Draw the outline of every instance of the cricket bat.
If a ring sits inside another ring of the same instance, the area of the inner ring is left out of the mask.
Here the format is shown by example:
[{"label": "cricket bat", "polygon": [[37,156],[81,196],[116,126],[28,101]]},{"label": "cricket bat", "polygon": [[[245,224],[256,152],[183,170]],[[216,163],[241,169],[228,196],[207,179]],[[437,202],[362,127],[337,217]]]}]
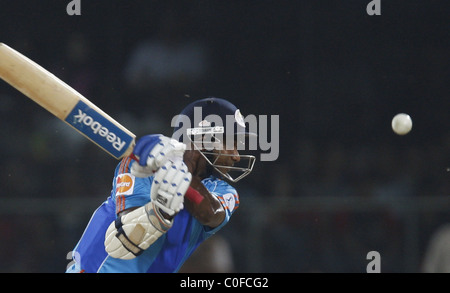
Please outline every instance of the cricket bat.
[{"label": "cricket bat", "polygon": [[[116,159],[121,159],[132,154],[136,139],[135,135],[99,108],[85,97],[57,77],[35,62],[14,49],[0,42],[0,77],[9,84],[21,92],[26,96],[47,110],[55,116],[69,125]],[[192,201],[197,202],[202,199],[196,198]]]},{"label": "cricket bat", "polygon": [[3,43],[0,43],[0,77],[9,84],[37,103],[58,118],[71,126],[115,158],[120,159],[131,154],[135,143],[135,135],[128,130],[67,84],[39,65],[22,54]]}]

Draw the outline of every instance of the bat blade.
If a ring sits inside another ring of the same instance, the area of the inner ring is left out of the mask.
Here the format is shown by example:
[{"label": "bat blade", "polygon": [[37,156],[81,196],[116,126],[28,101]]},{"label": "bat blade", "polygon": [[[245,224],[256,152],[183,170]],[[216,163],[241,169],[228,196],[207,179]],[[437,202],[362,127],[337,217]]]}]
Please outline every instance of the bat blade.
[{"label": "bat blade", "polygon": [[[71,126],[116,159],[120,159],[127,156],[132,155],[135,144],[136,136],[122,125],[112,118],[81,94],[41,66],[17,51],[3,43],[0,43],[0,78],[21,92],[26,96],[37,103],[58,118]],[[192,201],[199,204],[204,198],[198,194],[187,193],[186,196]]]},{"label": "bat blade", "polygon": [[119,159],[131,154],[135,143],[135,135],[104,112],[81,94],[41,66],[22,54],[3,43],[0,43],[0,77],[9,84],[37,103],[58,118],[71,126],[115,158]]}]

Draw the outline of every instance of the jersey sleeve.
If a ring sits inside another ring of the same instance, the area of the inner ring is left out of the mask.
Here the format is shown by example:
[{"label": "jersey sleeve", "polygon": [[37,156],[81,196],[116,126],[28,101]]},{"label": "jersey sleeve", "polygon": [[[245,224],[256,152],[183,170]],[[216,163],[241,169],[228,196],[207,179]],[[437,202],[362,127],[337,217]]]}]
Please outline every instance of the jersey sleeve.
[{"label": "jersey sleeve", "polygon": [[116,168],[112,187],[111,196],[115,203],[116,209],[116,215],[122,211],[129,208],[142,206],[150,201],[151,182],[153,177],[143,178],[136,177],[130,173],[130,168],[133,161],[131,158],[127,157],[120,162]]},{"label": "jersey sleeve", "polygon": [[207,227],[205,227],[207,233],[211,235],[219,230],[228,223],[231,217],[236,210],[239,206],[240,201],[239,196],[235,188],[230,185],[226,182],[218,179],[214,180],[205,179],[203,183],[210,193],[218,198],[223,207],[226,212],[226,215],[224,220],[219,226],[212,229]]}]

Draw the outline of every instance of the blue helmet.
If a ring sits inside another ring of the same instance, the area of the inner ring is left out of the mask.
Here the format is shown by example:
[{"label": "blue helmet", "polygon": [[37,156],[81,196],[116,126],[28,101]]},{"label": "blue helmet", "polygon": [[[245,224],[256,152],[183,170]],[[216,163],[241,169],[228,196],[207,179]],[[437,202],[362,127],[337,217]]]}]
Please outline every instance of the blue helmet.
[{"label": "blue helmet", "polygon": [[[193,128],[202,128],[212,126],[212,127],[216,126],[227,127],[227,123],[235,125],[233,131],[226,131],[227,134],[256,136],[256,134],[247,131],[244,119],[239,109],[233,104],[225,99],[212,97],[197,100],[189,104],[181,111],[180,115],[183,115],[188,118],[190,123],[194,122]],[[178,131],[183,126],[182,119],[178,119],[174,129],[174,133]],[[208,116],[211,118],[209,121]],[[196,113],[196,107],[198,110]],[[183,140],[183,137],[179,138]]]},{"label": "blue helmet", "polygon": [[[255,157],[251,155],[239,155],[240,159],[239,166],[227,166],[217,165],[216,162],[219,156],[233,156],[231,155],[222,153],[223,148],[229,149],[237,147],[238,150],[245,149],[245,143],[246,137],[256,137],[256,134],[247,130],[244,118],[239,109],[232,103],[224,99],[213,97],[209,97],[203,99],[197,100],[187,105],[175,119],[173,138],[185,143],[189,150],[189,145],[193,145],[196,150],[200,151],[210,165],[225,178],[232,182],[236,182],[246,176],[252,171],[255,161]],[[237,172],[241,173],[236,177],[231,174]],[[221,170],[227,170],[223,173]]]}]

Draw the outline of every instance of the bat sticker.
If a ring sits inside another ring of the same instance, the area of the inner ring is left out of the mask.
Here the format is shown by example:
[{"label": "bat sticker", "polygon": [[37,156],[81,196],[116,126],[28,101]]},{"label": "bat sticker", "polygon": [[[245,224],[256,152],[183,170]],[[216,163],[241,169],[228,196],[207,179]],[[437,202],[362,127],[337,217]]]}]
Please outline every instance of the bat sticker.
[{"label": "bat sticker", "polygon": [[98,145],[117,158],[121,157],[128,147],[132,142],[134,138],[126,133],[92,108],[80,100],[65,119],[66,124],[67,123],[82,133]]}]

